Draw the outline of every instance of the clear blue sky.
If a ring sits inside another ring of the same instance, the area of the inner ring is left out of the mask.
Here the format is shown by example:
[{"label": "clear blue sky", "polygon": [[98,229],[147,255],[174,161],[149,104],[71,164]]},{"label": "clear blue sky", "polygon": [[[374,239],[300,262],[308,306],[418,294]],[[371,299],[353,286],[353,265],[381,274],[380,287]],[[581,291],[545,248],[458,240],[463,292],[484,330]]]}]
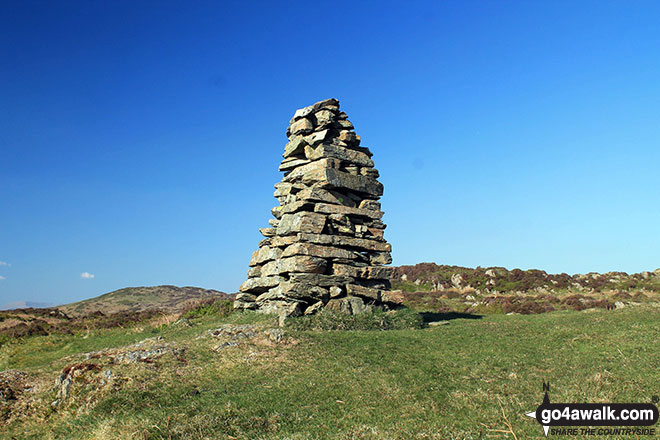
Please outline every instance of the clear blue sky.
[{"label": "clear blue sky", "polygon": [[395,265],[432,261],[443,264],[539,268],[551,272],[628,271],[652,270],[660,266],[660,3],[653,1],[543,1],[461,2],[308,2],[4,1],[0,14],[0,262],[0,302],[28,300],[58,303],[81,299],[126,286],[166,284],[192,285],[234,292],[246,276],[248,262],[275,203],[272,186],[282,178],[277,169],[286,140],[285,128],[295,109],[329,97],[337,97],[373,155],[386,190],[382,200]]}]

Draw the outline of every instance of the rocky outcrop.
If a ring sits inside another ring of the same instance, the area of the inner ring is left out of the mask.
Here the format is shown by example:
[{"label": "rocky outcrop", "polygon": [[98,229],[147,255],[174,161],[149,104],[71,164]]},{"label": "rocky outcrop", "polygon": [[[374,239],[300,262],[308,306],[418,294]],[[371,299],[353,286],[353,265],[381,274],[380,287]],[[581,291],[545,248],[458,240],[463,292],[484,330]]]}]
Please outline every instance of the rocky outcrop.
[{"label": "rocky outcrop", "polygon": [[340,312],[360,313],[384,304],[383,293],[389,291],[392,268],[383,266],[391,262],[391,247],[383,237],[385,226],[379,198],[384,192],[369,149],[360,145],[362,139],[354,133],[353,125],[339,108],[337,99],[329,99],[296,111],[287,130],[288,140],[279,169],[285,173],[281,182],[275,185],[275,196],[280,204],[272,209],[273,219],[269,220],[270,227],[259,230],[265,236],[249,263],[248,278],[242,285],[234,303],[235,307],[285,315],[310,314],[327,307]]}]

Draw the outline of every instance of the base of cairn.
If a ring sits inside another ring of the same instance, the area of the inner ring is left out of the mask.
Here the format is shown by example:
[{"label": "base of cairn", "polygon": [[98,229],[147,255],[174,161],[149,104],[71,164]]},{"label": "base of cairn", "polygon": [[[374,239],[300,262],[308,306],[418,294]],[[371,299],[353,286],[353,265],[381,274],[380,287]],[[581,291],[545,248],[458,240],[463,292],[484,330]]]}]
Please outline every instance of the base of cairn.
[{"label": "base of cairn", "polygon": [[285,173],[274,194],[280,204],[272,209],[273,219],[269,220],[270,227],[259,230],[265,236],[251,258],[248,278],[241,286],[234,307],[288,316],[315,313],[324,308],[337,312],[353,314],[368,312],[376,308],[387,308],[400,302],[399,295],[389,291],[392,268],[383,265],[391,263],[391,247],[382,236],[386,226],[381,220],[383,213],[379,200],[383,189],[369,149],[360,145],[360,140],[346,114],[339,110],[339,102],[332,98],[296,111],[287,130],[288,141],[279,170]]}]

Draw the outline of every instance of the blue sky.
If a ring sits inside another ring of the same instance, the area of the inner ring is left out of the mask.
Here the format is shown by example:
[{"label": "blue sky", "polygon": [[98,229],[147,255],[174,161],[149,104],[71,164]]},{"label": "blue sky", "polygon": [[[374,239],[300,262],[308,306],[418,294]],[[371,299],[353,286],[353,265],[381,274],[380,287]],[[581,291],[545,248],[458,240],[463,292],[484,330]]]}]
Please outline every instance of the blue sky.
[{"label": "blue sky", "polygon": [[371,148],[386,191],[382,201],[395,265],[432,261],[443,264],[539,268],[550,272],[639,271],[660,268],[660,55],[660,3],[651,1],[513,2],[208,2],[84,1],[52,2],[14,1],[0,7],[0,207],[0,303],[24,300],[64,303],[128,286],[174,284],[235,291],[246,276],[247,264],[275,203],[272,186],[282,178],[277,168],[284,147],[286,126],[295,109],[329,97],[338,98],[365,144]]}]

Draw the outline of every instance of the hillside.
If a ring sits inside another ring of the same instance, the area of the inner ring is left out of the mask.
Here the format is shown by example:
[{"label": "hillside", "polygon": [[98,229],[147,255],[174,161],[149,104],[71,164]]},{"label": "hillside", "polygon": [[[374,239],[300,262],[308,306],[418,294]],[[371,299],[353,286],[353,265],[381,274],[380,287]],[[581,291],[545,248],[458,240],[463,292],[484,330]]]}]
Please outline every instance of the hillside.
[{"label": "hillside", "polygon": [[508,270],[502,267],[470,268],[430,263],[421,263],[411,266],[400,266],[395,268],[393,283],[394,287],[406,291],[441,291],[447,289],[471,288],[484,293],[514,293],[535,291],[543,293],[573,290],[589,293],[608,291],[620,291],[643,290],[660,292],[660,269],[633,274],[622,272],[594,273],[570,275],[566,274],[549,274],[544,271],[535,269],[527,270],[514,269]]},{"label": "hillside", "polygon": [[551,383],[551,400],[565,402],[636,402],[649,400],[656,390],[660,339],[656,307],[648,305],[617,310],[566,311],[530,316],[487,315],[477,319],[453,319],[421,327],[412,320],[394,326],[397,330],[381,331],[381,321],[393,323],[392,314],[342,318],[342,323],[355,331],[318,331],[319,316],[292,319],[284,328],[277,328],[277,319],[252,312],[197,313],[197,317],[156,325],[138,324],[121,328],[84,330],[68,335],[30,337],[0,346],[0,373],[0,437],[18,439],[240,439],[352,439],[356,440],[415,439],[543,438],[541,426],[524,415],[542,402],[542,382]]},{"label": "hillside", "polygon": [[223,292],[195,287],[180,287],[169,285],[146,287],[129,287],[110,292],[96,297],[56,307],[69,315],[74,316],[86,315],[99,311],[105,314],[120,312],[143,312],[149,310],[159,310],[166,313],[179,313],[187,303],[213,298],[229,299],[234,297]]},{"label": "hillside", "polygon": [[81,330],[122,327],[140,322],[167,322],[198,306],[231,302],[234,296],[217,291],[193,287],[155,286],[149,287],[125,288],[86,300],[57,307],[26,307],[0,311],[0,345],[8,340],[29,336],[42,336],[60,334],[72,334]]},{"label": "hillside", "polygon": [[421,263],[416,265],[396,267],[391,281],[393,289],[399,289],[405,305],[420,311],[445,313],[449,312],[470,313],[508,313],[535,314],[567,309],[578,310],[593,308],[609,309],[649,303],[660,304],[660,270],[631,274],[620,272],[580,274],[576,275],[560,274],[549,274],[541,270],[508,270],[502,267],[476,268]]}]

